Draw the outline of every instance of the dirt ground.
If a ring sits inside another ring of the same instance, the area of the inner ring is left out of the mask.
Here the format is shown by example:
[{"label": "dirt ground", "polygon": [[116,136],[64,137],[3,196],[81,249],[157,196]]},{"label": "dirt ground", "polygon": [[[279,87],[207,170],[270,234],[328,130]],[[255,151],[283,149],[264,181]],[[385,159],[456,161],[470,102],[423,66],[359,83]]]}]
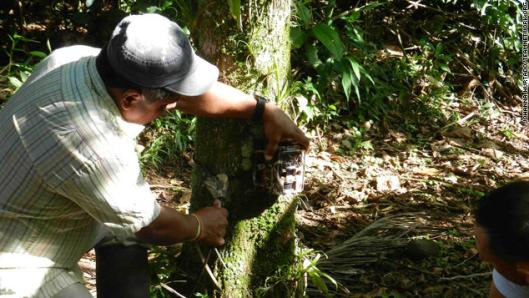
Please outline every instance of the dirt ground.
[{"label": "dirt ground", "polygon": [[[367,123],[363,140],[372,144],[364,149],[350,149],[352,135],[348,128],[336,125],[319,137],[313,137],[311,149],[306,158],[306,183],[298,213],[298,235],[303,245],[324,252],[339,247],[377,220],[397,216],[405,216],[407,226],[400,229],[399,241],[369,242],[373,239],[388,239],[392,237],[391,232],[371,235],[371,240],[362,240],[350,248],[350,258],[341,259],[340,264],[333,264],[336,260],[329,258],[325,267],[331,275],[348,290],[338,292],[337,296],[352,297],[486,297],[490,277],[490,266],[480,262],[474,244],[472,210],[474,203],[483,193],[506,182],[519,179],[529,179],[529,139],[517,121],[521,112],[519,108],[496,105],[484,112],[480,107],[467,107],[461,111],[462,119],[435,131],[426,125],[417,130],[416,134],[398,130],[389,124],[392,119],[379,123]],[[161,203],[175,206],[183,210],[187,209],[190,196],[191,152],[186,152],[179,164],[158,172],[148,172],[147,178]],[[94,253],[90,252],[80,262],[88,285],[95,294]],[[412,249],[416,243],[425,243],[428,248],[417,251]],[[384,225],[390,231],[394,222]],[[375,258],[371,252],[378,252]],[[397,218],[397,223],[405,221]],[[371,258],[361,258],[371,254]],[[363,247],[361,241],[367,241]]]}]

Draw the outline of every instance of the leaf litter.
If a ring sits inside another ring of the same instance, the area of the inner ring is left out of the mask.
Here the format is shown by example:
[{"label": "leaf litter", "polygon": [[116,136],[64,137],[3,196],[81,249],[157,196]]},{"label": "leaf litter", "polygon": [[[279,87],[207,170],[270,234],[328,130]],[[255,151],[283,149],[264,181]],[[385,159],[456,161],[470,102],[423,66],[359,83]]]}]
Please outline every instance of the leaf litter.
[{"label": "leaf litter", "polygon": [[[480,262],[474,245],[472,211],[476,200],[487,191],[511,180],[529,179],[529,150],[527,134],[516,126],[513,113],[500,113],[493,119],[484,119],[479,115],[473,115],[472,119],[461,125],[457,123],[440,132],[426,125],[421,128],[421,133],[431,136],[424,142],[407,132],[374,123],[363,137],[370,141],[371,147],[354,150],[339,140],[348,133],[338,124],[315,140],[319,148],[312,148],[306,158],[306,184],[297,213],[298,236],[304,246],[323,252],[326,256],[318,261],[318,268],[335,279],[340,284],[333,294],[337,297],[474,297],[487,295],[491,266]],[[183,211],[187,210],[191,191],[191,165],[183,161],[177,165],[161,171],[147,171],[146,176],[160,202]],[[88,252],[81,261],[88,287],[95,294],[95,274],[92,270],[94,261],[93,252]],[[312,297],[322,296],[312,285],[306,295]],[[507,139],[506,130],[513,131]]]}]

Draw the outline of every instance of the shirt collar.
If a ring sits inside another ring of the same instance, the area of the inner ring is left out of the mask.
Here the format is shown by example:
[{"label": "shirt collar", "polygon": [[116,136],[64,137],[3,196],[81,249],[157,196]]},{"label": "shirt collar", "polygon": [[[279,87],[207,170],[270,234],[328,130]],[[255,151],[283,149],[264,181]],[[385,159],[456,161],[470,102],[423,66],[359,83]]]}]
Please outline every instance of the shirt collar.
[{"label": "shirt collar", "polygon": [[120,112],[113,99],[108,92],[97,70],[96,65],[96,57],[90,57],[88,63],[88,69],[95,91],[98,95],[98,104],[102,105],[111,116],[106,120],[112,121],[123,134],[128,137],[133,138],[137,137],[141,133],[145,127],[144,125],[128,122],[124,120]]}]

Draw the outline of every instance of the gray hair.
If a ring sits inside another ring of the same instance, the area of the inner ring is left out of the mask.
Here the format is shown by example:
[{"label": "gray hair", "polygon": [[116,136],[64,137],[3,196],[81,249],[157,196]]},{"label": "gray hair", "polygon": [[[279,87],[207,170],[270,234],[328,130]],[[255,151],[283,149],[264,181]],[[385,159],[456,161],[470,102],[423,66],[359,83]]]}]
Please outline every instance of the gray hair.
[{"label": "gray hair", "polygon": [[177,96],[177,94],[173,92],[163,88],[142,88],[141,92],[145,95],[147,100],[151,102],[157,101],[158,100],[162,100],[172,96]]}]

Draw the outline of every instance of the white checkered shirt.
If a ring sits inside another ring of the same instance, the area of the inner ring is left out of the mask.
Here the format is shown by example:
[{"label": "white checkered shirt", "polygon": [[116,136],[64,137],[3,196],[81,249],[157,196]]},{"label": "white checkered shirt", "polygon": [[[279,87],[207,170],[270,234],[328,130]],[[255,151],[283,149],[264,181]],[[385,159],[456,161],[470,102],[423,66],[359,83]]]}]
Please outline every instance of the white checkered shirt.
[{"label": "white checkered shirt", "polygon": [[78,273],[77,262],[93,243],[100,225],[104,225],[118,239],[128,238],[155,219],[160,212],[160,208],[141,173],[135,148],[135,138],[144,126],[125,122],[96,70],[95,57],[99,50],[81,45],[57,50],[41,63],[32,75],[0,111],[0,295],[16,297],[29,296],[50,297],[73,283],[83,281]]}]

